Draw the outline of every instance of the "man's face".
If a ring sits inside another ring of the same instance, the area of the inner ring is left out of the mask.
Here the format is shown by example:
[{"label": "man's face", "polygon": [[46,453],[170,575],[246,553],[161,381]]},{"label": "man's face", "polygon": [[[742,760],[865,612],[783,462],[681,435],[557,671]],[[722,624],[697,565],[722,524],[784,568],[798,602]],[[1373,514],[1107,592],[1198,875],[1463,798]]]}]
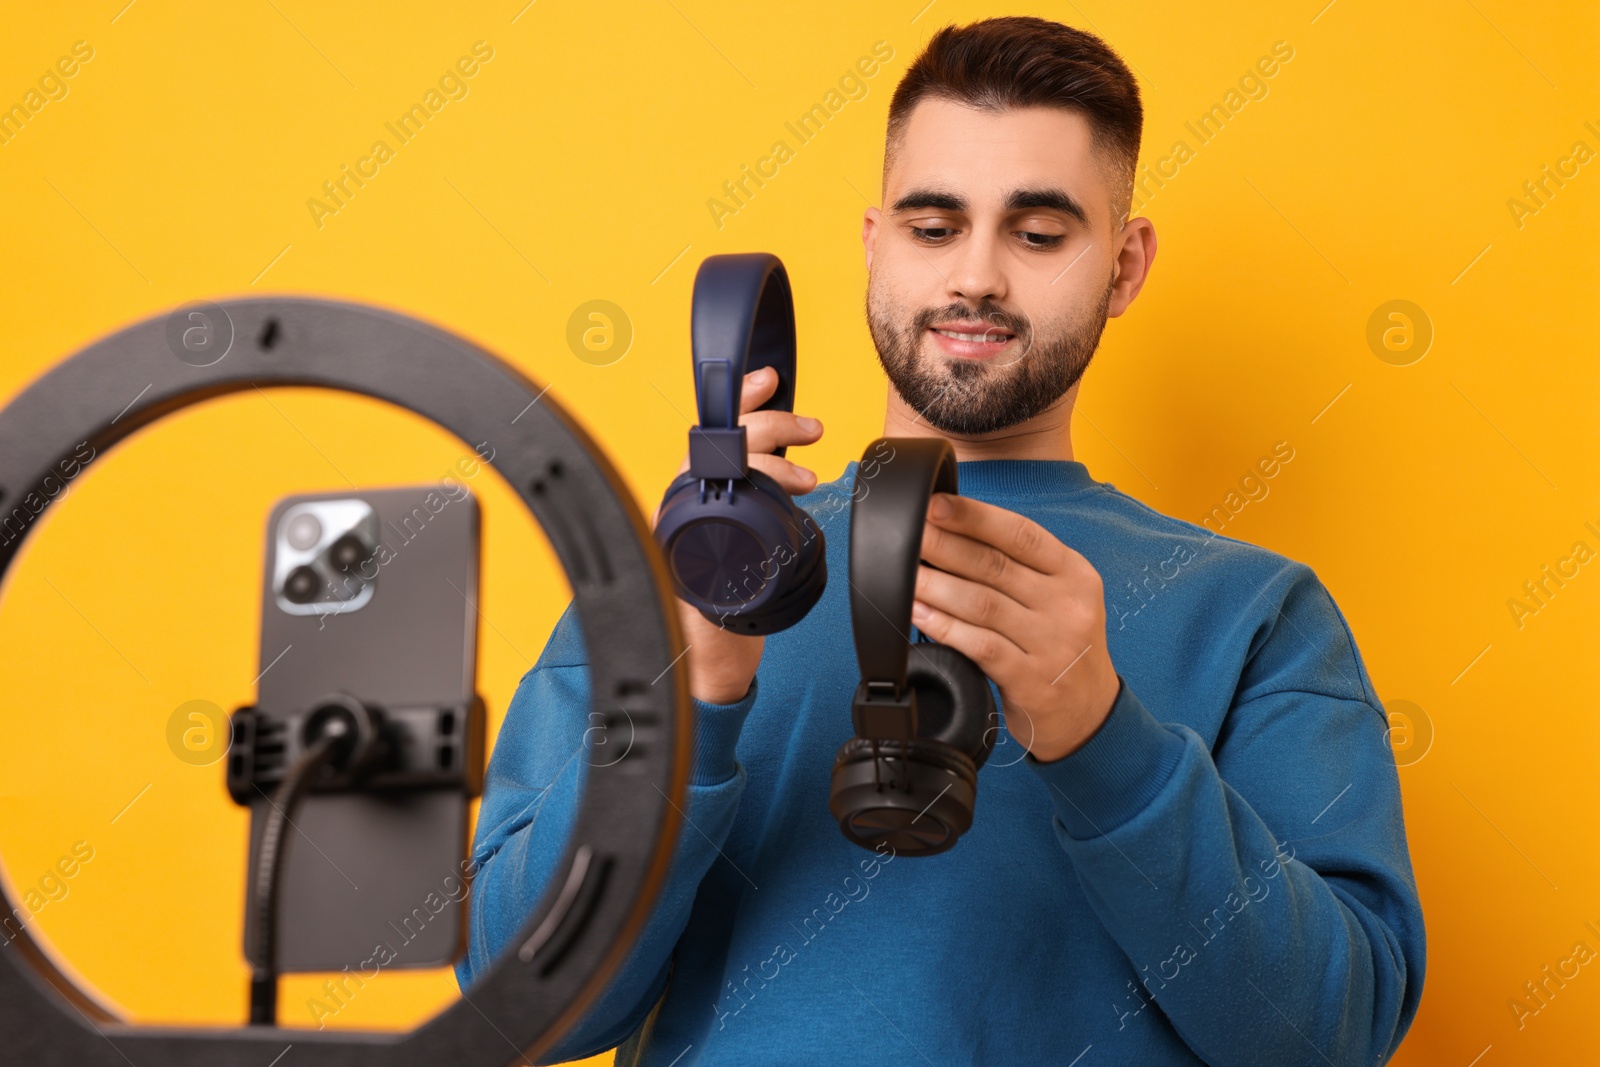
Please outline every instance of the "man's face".
[{"label": "man's face", "polygon": [[869,273],[867,308],[870,331],[881,362],[898,395],[935,429],[956,435],[984,435],[1024,422],[1056,403],[1080,378],[1096,349],[1108,315],[1120,315],[1133,295],[1116,285],[1118,229],[1110,218],[1114,176],[1091,148],[1089,125],[1082,115],[1050,107],[986,112],[934,97],[916,105],[885,177],[884,209],[869,209],[863,233]]}]

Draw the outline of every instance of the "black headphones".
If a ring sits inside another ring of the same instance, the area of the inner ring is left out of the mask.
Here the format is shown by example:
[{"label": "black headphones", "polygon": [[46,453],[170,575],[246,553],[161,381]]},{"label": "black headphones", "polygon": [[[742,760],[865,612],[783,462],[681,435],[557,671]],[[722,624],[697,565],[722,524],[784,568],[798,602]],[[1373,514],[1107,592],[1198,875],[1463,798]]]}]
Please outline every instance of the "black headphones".
[{"label": "black headphones", "polygon": [[853,698],[852,715],[856,736],[839,750],[832,773],[829,808],[847,839],[870,850],[885,842],[899,855],[932,855],[951,848],[972,823],[979,770],[994,746],[991,722],[996,709],[986,676],[972,660],[953,648],[926,640],[909,641],[910,618],[926,513],[933,492],[958,493],[957,464],[952,446],[942,438],[880,438],[869,447],[856,471],[850,530],[851,619],[861,679]]},{"label": "black headphones", "polygon": [[745,374],[761,367],[773,366],[779,377],[778,389],[762,409],[793,411],[796,365],[796,337],[792,291],[782,262],[769,252],[708,256],[697,271],[693,293],[692,342],[699,424],[689,430],[689,469],[666,489],[655,530],[680,597],[711,621],[748,635],[776,633],[799,622],[819,599],[827,582],[823,531],[773,478],[749,466],[745,428],[739,422],[739,401]]}]

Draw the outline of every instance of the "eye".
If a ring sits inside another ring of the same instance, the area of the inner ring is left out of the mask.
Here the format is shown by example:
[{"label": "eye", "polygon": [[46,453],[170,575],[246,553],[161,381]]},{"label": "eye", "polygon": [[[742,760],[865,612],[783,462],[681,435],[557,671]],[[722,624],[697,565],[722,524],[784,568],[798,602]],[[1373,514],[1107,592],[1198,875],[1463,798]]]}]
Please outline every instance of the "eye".
[{"label": "eye", "polygon": [[1018,231],[1018,235],[1022,238],[1025,245],[1030,248],[1045,250],[1057,248],[1065,239],[1065,235],[1057,235],[1043,234],[1025,231]]},{"label": "eye", "polygon": [[916,239],[925,243],[937,244],[956,232],[954,228],[946,227],[923,227],[911,226],[910,230]]}]

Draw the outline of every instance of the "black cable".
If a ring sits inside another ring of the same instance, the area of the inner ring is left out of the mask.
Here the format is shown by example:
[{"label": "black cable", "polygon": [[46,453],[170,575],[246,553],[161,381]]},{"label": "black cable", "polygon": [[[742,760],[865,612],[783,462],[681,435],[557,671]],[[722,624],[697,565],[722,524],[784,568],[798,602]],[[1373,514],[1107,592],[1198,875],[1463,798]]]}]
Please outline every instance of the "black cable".
[{"label": "black cable", "polygon": [[306,792],[315,774],[335,756],[346,736],[336,720],[330,729],[290,767],[270,798],[271,811],[267,815],[258,846],[255,885],[255,939],[251,955],[250,1024],[276,1026],[278,983],[278,950],[276,926],[282,878],[285,828],[290,824],[290,816]]}]

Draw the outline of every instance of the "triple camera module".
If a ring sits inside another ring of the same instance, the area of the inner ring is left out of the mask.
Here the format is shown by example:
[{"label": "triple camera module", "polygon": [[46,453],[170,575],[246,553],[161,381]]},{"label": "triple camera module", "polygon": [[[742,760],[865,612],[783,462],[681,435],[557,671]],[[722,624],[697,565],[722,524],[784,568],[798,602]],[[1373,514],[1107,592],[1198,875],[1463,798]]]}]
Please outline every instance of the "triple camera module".
[{"label": "triple camera module", "polygon": [[376,514],[371,506],[358,498],[303,502],[285,511],[276,526],[273,588],[278,607],[289,614],[316,615],[360,609],[372,598],[379,568],[374,556],[378,534]]}]

